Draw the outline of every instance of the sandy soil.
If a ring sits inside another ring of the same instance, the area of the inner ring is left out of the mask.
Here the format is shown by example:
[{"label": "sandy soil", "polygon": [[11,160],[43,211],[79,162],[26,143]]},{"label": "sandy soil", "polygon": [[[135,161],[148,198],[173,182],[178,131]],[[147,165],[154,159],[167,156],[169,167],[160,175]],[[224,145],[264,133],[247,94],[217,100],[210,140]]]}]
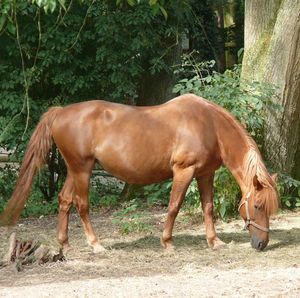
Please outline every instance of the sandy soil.
[{"label": "sandy soil", "polygon": [[[0,297],[221,297],[300,297],[300,212],[281,214],[274,217],[271,222],[271,240],[265,252],[254,251],[250,246],[248,233],[242,230],[242,220],[235,220],[228,223],[216,222],[219,237],[227,243],[226,247],[216,251],[209,249],[206,243],[203,223],[183,213],[179,215],[174,231],[174,242],[176,249],[174,253],[166,253],[160,246],[159,240],[165,216],[163,211],[151,213],[140,219],[150,227],[149,231],[122,235],[116,225],[112,224],[112,216],[102,212],[92,214],[92,218],[97,234],[108,251],[98,255],[93,254],[86,244],[79,218],[76,214],[72,214],[70,226],[70,242],[73,248],[67,256],[67,261],[42,265],[30,265],[21,272],[15,272],[10,266],[0,270]],[[17,230],[17,237],[24,239],[37,239],[47,246],[58,249],[56,242],[56,217],[45,217],[40,219],[29,219],[20,221]],[[0,259],[7,250],[7,234],[5,229],[0,228]]]}]

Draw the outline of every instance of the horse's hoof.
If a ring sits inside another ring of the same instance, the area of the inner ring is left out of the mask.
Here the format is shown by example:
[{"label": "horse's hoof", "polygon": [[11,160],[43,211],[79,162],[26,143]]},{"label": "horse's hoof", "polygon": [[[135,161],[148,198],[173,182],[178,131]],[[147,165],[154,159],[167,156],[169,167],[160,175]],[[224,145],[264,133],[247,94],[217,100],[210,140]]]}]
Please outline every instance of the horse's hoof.
[{"label": "horse's hoof", "polygon": [[96,254],[102,253],[107,251],[102,245],[98,244],[97,244],[93,246],[93,253]]},{"label": "horse's hoof", "polygon": [[165,250],[167,252],[174,252],[175,250],[175,248],[173,244],[172,245],[172,241],[168,240],[170,241],[164,241],[162,238],[161,241],[160,240],[162,246]]},{"label": "horse's hoof", "polygon": [[221,241],[221,243],[218,243],[214,244],[213,248],[211,249],[216,250],[222,249],[227,247],[227,244]]},{"label": "horse's hoof", "polygon": [[72,251],[74,249],[68,244],[64,244],[62,247],[62,251],[64,255],[66,255]]},{"label": "horse's hoof", "polygon": [[227,244],[218,238],[216,237],[215,239],[209,240],[207,241],[210,248],[213,248],[211,249],[215,250],[221,249],[227,247]]}]

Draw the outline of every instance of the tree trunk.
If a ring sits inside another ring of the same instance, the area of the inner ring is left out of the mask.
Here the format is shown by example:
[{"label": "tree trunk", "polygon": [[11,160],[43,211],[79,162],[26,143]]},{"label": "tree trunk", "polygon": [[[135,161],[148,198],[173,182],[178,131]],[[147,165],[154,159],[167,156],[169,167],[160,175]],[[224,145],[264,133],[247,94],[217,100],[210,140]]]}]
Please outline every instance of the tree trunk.
[{"label": "tree trunk", "polygon": [[224,22],[224,5],[223,0],[219,2],[217,2],[216,10],[217,22],[217,26],[219,30],[218,43],[218,50],[217,65],[218,71],[222,73],[225,71],[226,67],[225,48],[225,41]]},{"label": "tree trunk", "polygon": [[137,105],[142,106],[148,106],[160,104],[172,98],[173,96],[171,83],[172,79],[169,74],[165,71],[161,71],[160,73],[153,75],[149,73],[145,73],[142,79],[139,94],[137,101]]},{"label": "tree trunk", "polygon": [[256,0],[246,0],[245,5],[245,51],[242,70],[242,78],[252,81],[258,81],[268,83],[277,87],[273,99],[274,103],[281,105],[282,109],[278,110],[274,110],[270,108],[267,112],[267,121],[265,129],[265,141],[264,148],[267,158],[273,167],[296,178],[300,178],[299,164],[300,150],[300,52],[299,48],[300,42],[300,0],[270,0],[266,1]]},{"label": "tree trunk", "polygon": [[170,69],[169,72],[165,70],[160,71],[159,73],[151,74],[150,71],[146,72],[142,78],[140,84],[139,92],[137,101],[137,105],[142,106],[147,106],[160,104],[174,97],[174,92],[173,94],[172,89],[175,83],[175,78],[171,71],[172,71],[172,66],[180,63],[182,53],[181,40],[180,38],[178,42],[179,43],[175,44],[173,39],[170,43],[170,52],[166,55],[165,60]]}]

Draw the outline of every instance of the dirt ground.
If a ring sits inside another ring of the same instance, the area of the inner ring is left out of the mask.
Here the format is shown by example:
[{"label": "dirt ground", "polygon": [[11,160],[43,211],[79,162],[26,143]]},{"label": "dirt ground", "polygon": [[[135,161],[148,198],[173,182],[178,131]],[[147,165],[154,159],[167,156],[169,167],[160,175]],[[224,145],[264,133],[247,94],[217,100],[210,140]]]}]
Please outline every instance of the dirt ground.
[{"label": "dirt ground", "polygon": [[[271,240],[264,252],[257,252],[250,247],[248,232],[242,230],[243,224],[241,220],[234,220],[228,223],[217,222],[216,226],[219,237],[227,243],[226,247],[216,251],[209,249],[206,245],[204,224],[183,212],[179,215],[174,228],[174,243],[177,249],[172,253],[167,253],[161,248],[159,239],[161,235],[165,214],[162,210],[145,214],[143,220],[151,227],[149,231],[122,235],[116,225],[112,223],[113,216],[104,212],[92,213],[92,220],[97,233],[103,245],[107,248],[107,252],[95,255],[86,244],[84,234],[78,216],[72,213],[70,225],[70,242],[73,248],[67,256],[67,261],[40,265],[30,265],[20,272],[16,272],[10,267],[0,268],[0,297],[221,297],[300,297],[300,212],[280,214],[273,217],[271,221]],[[17,228],[17,237],[23,239],[37,239],[45,245],[58,249],[56,241],[56,217],[46,217],[38,219],[21,220]],[[7,229],[0,228],[0,260],[7,250]]]}]

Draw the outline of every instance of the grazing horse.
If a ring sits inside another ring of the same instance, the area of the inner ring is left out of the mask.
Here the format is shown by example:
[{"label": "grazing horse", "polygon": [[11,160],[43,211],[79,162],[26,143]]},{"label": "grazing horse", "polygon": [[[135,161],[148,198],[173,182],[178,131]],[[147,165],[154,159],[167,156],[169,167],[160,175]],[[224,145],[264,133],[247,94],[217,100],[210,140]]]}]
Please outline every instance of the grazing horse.
[{"label": "grazing horse", "polygon": [[268,174],[256,144],[234,117],[221,107],[193,94],[186,94],[173,99],[163,104],[150,107],[129,106],[98,100],[83,102],[49,109],[40,120],[29,142],[14,191],[5,210],[0,216],[0,224],[5,225],[12,225],[16,223],[27,199],[35,172],[45,163],[53,140],[65,160],[67,171],[66,181],[59,195],[58,240],[64,249],[68,249],[68,225],[70,208],[73,203],[76,207],[81,219],[88,243],[97,252],[103,250],[93,230],[90,219],[88,198],[89,182],[94,164],[97,160],[107,172],[128,183],[144,185],[159,182],[172,177],[173,181],[167,216],[161,240],[163,247],[172,249],[172,233],[174,222],[184,198],[187,189],[193,178],[197,180],[200,193],[206,228],[206,236],[209,247],[215,248],[224,244],[217,236],[214,226],[213,215],[213,180],[215,171],[223,164],[231,171],[241,189],[242,195],[239,211],[251,235],[251,245],[260,251],[267,245],[269,238],[269,216],[278,209],[278,198],[274,179]]}]

